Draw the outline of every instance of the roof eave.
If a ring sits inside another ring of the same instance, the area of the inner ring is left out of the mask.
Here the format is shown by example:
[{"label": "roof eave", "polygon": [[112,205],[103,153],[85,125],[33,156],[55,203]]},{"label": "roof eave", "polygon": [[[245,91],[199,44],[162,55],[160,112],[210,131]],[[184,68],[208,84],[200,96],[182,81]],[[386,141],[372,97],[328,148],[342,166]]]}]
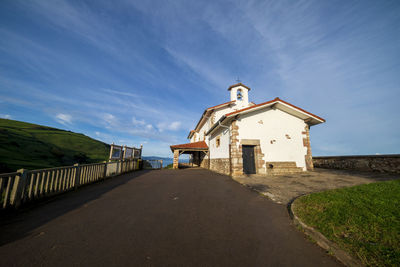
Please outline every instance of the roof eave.
[{"label": "roof eave", "polygon": [[[240,115],[256,111],[262,109],[270,107],[272,107],[276,104],[281,104],[290,108],[291,109],[308,117],[308,118],[302,120],[310,119],[310,118],[316,121],[309,126],[314,125],[325,122],[326,120],[313,114],[293,105],[289,103],[278,98],[274,98],[276,99],[270,101],[253,106],[240,110],[226,114],[227,117],[230,117],[235,116],[240,114]],[[294,116],[296,115],[291,114]]]},{"label": "roof eave", "polygon": [[211,133],[215,130],[213,129],[217,129],[220,124],[227,118],[224,114],[222,117],[221,115],[221,118],[215,123],[213,125],[206,133],[206,135],[212,134]]}]

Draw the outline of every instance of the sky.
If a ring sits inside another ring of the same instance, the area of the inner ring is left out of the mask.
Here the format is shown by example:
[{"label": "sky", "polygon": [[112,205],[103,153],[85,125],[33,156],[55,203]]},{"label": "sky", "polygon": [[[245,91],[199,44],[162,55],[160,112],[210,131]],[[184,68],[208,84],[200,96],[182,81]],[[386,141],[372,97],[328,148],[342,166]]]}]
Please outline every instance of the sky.
[{"label": "sky", "polygon": [[143,144],[143,155],[172,156],[169,145],[188,142],[187,133],[195,127],[203,111],[208,107],[229,101],[228,87],[238,80],[252,88],[249,94],[250,101],[260,103],[278,97],[326,119],[326,123],[311,127],[311,143],[313,155],[355,155],[400,153],[400,121],[399,117],[400,81],[400,1],[348,1],[284,1],[232,1],[146,0],[94,1],[40,0],[36,1],[2,0],[0,4],[0,117],[30,122],[78,132],[105,142],[138,147]]}]

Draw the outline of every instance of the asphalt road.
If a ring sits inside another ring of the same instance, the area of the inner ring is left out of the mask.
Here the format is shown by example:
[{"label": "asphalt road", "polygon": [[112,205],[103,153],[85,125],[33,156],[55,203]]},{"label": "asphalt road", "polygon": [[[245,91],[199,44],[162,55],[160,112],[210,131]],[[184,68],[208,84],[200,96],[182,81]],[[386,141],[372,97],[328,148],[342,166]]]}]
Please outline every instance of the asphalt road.
[{"label": "asphalt road", "polygon": [[316,245],[309,241],[292,225],[285,206],[277,204],[233,181],[230,177],[199,169],[186,169],[182,170],[142,171],[106,180],[54,198],[50,201],[24,209],[14,214],[2,215],[0,227],[0,266],[6,266],[336,266],[340,264]]}]

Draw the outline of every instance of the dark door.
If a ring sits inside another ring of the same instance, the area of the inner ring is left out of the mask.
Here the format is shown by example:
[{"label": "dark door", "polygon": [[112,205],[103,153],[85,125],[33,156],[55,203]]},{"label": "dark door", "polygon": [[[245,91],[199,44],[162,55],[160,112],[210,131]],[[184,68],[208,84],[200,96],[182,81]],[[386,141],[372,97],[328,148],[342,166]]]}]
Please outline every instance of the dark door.
[{"label": "dark door", "polygon": [[256,173],[255,166],[254,147],[254,146],[243,145],[242,147],[243,163],[243,169],[244,173],[249,174],[254,174]]}]

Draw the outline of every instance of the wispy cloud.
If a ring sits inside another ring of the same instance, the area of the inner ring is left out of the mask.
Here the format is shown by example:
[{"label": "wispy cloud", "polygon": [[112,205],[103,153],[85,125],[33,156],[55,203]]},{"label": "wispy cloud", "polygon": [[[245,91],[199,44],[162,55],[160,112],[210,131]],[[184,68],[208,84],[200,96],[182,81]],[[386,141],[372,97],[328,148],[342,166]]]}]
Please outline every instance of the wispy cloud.
[{"label": "wispy cloud", "polygon": [[179,130],[181,128],[182,124],[180,121],[174,121],[170,123],[168,122],[162,122],[157,124],[157,128],[158,128],[160,132],[162,132],[166,130],[175,131]]},{"label": "wispy cloud", "polygon": [[138,98],[140,96],[138,95],[133,93],[120,91],[116,90],[108,89],[103,89],[104,92],[111,94],[115,94],[119,95],[126,96],[134,98]]},{"label": "wispy cloud", "polygon": [[141,126],[142,126],[146,124],[144,120],[140,120],[135,118],[136,117],[132,117],[132,121],[133,125],[138,126],[136,125]]},{"label": "wispy cloud", "polygon": [[12,119],[12,116],[8,114],[0,114],[0,118],[8,119]]},{"label": "wispy cloud", "polygon": [[[64,0],[46,1],[7,1],[8,9],[0,9],[0,56],[2,60],[0,67],[0,113],[24,120],[28,109],[36,114],[40,123],[61,123],[69,129],[83,132],[105,141],[126,140],[136,144],[146,140],[153,151],[160,147],[164,154],[170,153],[168,146],[175,142],[183,143],[188,131],[196,122],[205,107],[225,102],[229,97],[226,89],[238,77],[251,88],[250,99],[258,103],[279,96],[327,119],[327,124],[312,128],[313,153],[384,153],[397,151],[400,146],[397,136],[400,123],[396,108],[400,93],[399,53],[400,41],[398,30],[400,6],[397,2],[367,1],[362,2],[280,1],[222,1],[203,3],[196,1],[118,1],[72,2]],[[6,11],[15,15],[13,20],[8,21]],[[379,135],[379,141],[372,142]]]},{"label": "wispy cloud", "polygon": [[60,113],[55,116],[55,117],[57,121],[58,122],[64,125],[67,125],[72,123],[72,116],[68,114],[67,114]]}]

